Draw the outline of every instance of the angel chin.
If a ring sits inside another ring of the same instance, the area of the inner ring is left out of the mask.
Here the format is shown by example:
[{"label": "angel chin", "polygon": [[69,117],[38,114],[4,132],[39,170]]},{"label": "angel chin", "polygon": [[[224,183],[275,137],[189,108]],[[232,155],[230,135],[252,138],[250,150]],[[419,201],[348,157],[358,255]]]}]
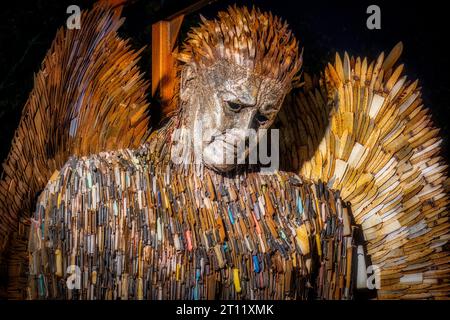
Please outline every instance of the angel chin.
[{"label": "angel chin", "polygon": [[204,134],[202,139],[196,139],[197,135],[189,132],[189,129],[175,129],[172,138],[171,160],[174,165],[203,164],[207,167],[217,172],[226,173],[235,172],[247,167],[252,166],[257,167],[259,172],[263,174],[268,174],[276,172],[279,168],[280,160],[280,134],[278,129],[261,129],[257,130],[251,129],[239,130],[239,134],[232,130],[216,135],[212,135]]}]

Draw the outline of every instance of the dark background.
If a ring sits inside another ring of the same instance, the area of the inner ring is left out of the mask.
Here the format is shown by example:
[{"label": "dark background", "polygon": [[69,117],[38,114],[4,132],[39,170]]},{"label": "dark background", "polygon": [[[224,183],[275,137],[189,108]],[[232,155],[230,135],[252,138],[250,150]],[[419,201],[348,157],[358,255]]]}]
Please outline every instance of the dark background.
[{"label": "dark background", "polygon": [[[448,19],[441,1],[424,1],[415,4],[411,1],[348,1],[332,1],[318,0],[298,1],[276,0],[234,1],[220,0],[186,17],[183,26],[181,40],[190,27],[198,22],[198,14],[201,13],[207,17],[214,17],[215,13],[233,3],[257,6],[281,16],[287,20],[305,50],[304,55],[304,69],[309,73],[319,73],[328,61],[334,61],[334,54],[345,50],[354,55],[365,55],[374,59],[383,49],[386,53],[399,41],[403,41],[404,45],[403,61],[410,79],[419,78],[422,89],[424,102],[432,111],[435,122],[441,128],[444,139],[444,156],[449,159],[448,137],[449,133],[448,119],[450,111],[449,64],[447,45],[449,36]],[[38,0],[32,1],[16,0],[2,3],[0,10],[0,163],[5,158],[9,150],[12,137],[18,124],[23,106],[33,85],[33,74],[39,71],[41,62],[50,46],[58,27],[64,25],[67,18],[66,9],[69,4],[78,4],[83,10],[92,7],[92,1],[64,0]],[[184,8],[195,1],[183,0],[129,0],[124,10],[124,15],[127,19],[120,32],[125,37],[130,37],[135,48],[146,46],[141,62],[142,71],[146,71],[146,77],[150,79],[151,49],[151,24]],[[366,26],[367,15],[366,10],[370,4],[377,4],[381,9],[381,30],[369,30]]]}]

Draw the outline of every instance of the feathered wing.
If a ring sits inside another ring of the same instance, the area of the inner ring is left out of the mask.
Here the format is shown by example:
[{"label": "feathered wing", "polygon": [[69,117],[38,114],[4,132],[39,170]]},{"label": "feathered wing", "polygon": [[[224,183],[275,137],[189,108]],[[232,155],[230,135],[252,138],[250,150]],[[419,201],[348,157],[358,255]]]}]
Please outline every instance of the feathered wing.
[{"label": "feathered wing", "polygon": [[118,37],[117,30],[123,23],[119,9],[112,9],[102,2],[90,11],[82,13],[80,29],[67,30],[63,27],[58,31],[55,39],[43,62],[42,67],[35,77],[33,89],[26,104],[7,159],[3,164],[4,171],[0,184],[0,253],[3,253],[10,242],[12,232],[18,231],[18,222],[23,213],[29,213],[33,206],[36,194],[42,190],[53,173],[64,165],[70,155],[87,155],[101,151],[139,146],[147,137],[149,121],[146,97],[148,86],[137,66],[140,53],[131,49],[129,42]]},{"label": "feathered wing", "polygon": [[400,42],[385,59],[382,53],[376,61],[371,62],[364,58],[336,55],[336,62],[327,66],[318,86],[314,86],[307,76],[304,90],[288,98],[288,105],[280,115],[282,157],[285,161],[285,166],[298,171],[306,177],[327,182],[330,187],[341,190],[343,200],[351,202],[356,223],[361,225],[367,245],[367,251],[372,263],[381,269],[381,287],[377,292],[379,298],[438,298],[450,296],[450,260],[448,241],[450,237],[450,227],[448,215],[449,196],[445,188],[447,166],[440,155],[440,143],[439,130],[433,125],[429,110],[423,106],[418,81],[410,81],[403,74],[403,65],[395,65],[403,49]]}]

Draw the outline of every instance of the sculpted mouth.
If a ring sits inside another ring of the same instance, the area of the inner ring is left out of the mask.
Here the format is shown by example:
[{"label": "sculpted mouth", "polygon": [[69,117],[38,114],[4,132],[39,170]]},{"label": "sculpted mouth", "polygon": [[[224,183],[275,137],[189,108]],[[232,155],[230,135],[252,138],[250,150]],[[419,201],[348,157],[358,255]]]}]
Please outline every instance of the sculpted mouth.
[{"label": "sculpted mouth", "polygon": [[229,147],[231,147],[236,151],[237,151],[237,147],[236,143],[232,143],[229,141],[222,135],[223,136],[214,137],[212,141],[208,144],[217,143],[219,143],[225,145]]},{"label": "sculpted mouth", "polygon": [[255,137],[250,134],[256,134],[252,131],[246,130],[233,131],[228,129],[228,131],[214,134],[203,141],[207,141],[203,147],[203,161],[206,166],[216,170],[225,172],[229,171],[238,166],[248,164],[250,152],[254,148],[250,149],[251,143],[249,139]]},{"label": "sculpted mouth", "polygon": [[231,139],[225,135],[217,135],[212,137],[211,136],[211,141],[205,146],[204,151],[203,158],[205,165],[211,168],[221,171],[226,171],[230,170],[235,167],[238,163],[238,146],[235,139]]},{"label": "sculpted mouth", "polygon": [[210,140],[208,143],[208,145],[214,142],[220,142],[225,143],[231,146],[237,147],[238,143],[241,142],[242,138],[238,135],[230,132],[221,132],[223,133],[216,134],[211,136]]}]

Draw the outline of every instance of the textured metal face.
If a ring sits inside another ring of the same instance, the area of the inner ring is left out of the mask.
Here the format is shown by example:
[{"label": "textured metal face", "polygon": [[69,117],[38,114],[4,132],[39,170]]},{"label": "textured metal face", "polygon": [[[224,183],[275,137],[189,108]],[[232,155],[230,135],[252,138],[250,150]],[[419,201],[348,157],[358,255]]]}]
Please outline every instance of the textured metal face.
[{"label": "textured metal face", "polygon": [[185,102],[184,109],[184,126],[190,128],[197,139],[203,141],[201,153],[204,165],[217,171],[226,172],[235,168],[238,163],[243,163],[254,146],[249,143],[249,139],[254,139],[261,133],[260,129],[268,129],[273,122],[280,108],[288,88],[275,79],[261,76],[253,73],[250,69],[222,60],[207,68],[195,71],[192,66],[186,66],[182,76],[182,82],[180,96]]},{"label": "textured metal face", "polygon": [[[267,138],[265,129],[269,128],[281,107],[284,97],[298,79],[302,61],[302,55],[298,47],[298,43],[285,22],[270,13],[255,9],[239,8],[235,6],[218,13],[217,19],[209,20],[201,17],[202,21],[198,27],[192,28],[178,57],[184,64],[181,77],[180,92],[183,125],[193,137],[195,163],[199,164],[198,158],[201,157],[201,162],[208,167],[221,172],[228,172],[240,164],[256,164],[262,158],[261,147],[268,150],[269,146],[261,142]],[[255,161],[256,149],[258,154]]]}]

